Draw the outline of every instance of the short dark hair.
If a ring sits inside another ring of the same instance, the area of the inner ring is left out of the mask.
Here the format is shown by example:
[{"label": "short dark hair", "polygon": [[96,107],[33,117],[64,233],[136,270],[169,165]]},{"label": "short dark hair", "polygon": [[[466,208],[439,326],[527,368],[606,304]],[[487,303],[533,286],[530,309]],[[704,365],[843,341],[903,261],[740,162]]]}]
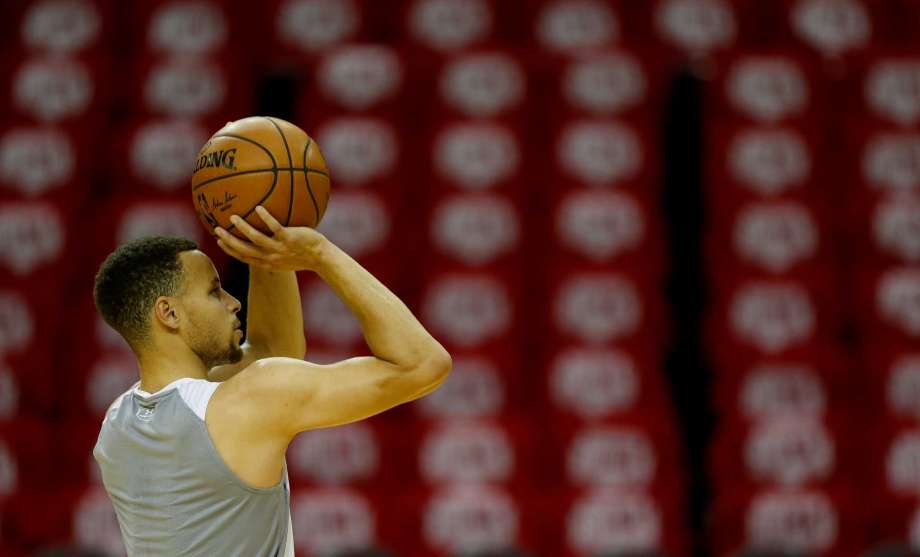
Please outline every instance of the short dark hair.
[{"label": "short dark hair", "polygon": [[138,239],[120,246],[106,258],[96,274],[94,288],[94,301],[97,309],[105,321],[125,338],[133,348],[144,341],[149,335],[149,313],[158,296],[170,296],[178,293],[182,282],[182,265],[178,256],[182,252],[198,249],[197,243],[185,238],[175,237],[155,236]]}]

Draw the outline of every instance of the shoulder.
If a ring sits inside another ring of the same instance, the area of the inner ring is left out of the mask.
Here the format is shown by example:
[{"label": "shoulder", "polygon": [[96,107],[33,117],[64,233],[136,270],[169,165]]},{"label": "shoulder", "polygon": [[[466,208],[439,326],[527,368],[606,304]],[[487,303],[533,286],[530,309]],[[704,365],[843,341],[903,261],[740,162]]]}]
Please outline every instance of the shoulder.
[{"label": "shoulder", "polygon": [[205,420],[206,411],[211,398],[216,390],[222,384],[201,379],[188,379],[180,382],[176,387],[177,392],[185,403],[201,420]]},{"label": "shoulder", "polygon": [[107,419],[115,414],[119,409],[126,397],[130,395],[139,384],[139,382],[137,382],[129,389],[120,395],[111,403],[106,412],[103,418],[103,422]]}]

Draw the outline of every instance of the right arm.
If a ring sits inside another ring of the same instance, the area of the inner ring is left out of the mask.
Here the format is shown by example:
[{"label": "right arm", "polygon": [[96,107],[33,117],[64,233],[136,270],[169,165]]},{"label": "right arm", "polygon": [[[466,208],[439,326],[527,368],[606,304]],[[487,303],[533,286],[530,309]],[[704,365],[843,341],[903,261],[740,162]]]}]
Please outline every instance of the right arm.
[{"label": "right arm", "polygon": [[236,411],[255,432],[273,437],[285,443],[300,431],[342,424],[362,419],[427,394],[443,382],[451,367],[450,356],[416,319],[402,301],[359,264],[315,230],[304,228],[284,228],[261,208],[259,213],[275,234],[270,238],[249,227],[240,228],[253,242],[245,243],[225,233],[219,233],[221,247],[229,254],[248,263],[256,262],[283,270],[313,270],[324,280],[357,317],[372,356],[350,359],[330,365],[319,365],[288,358],[271,358],[259,360],[220,386],[214,397],[233,402]]}]

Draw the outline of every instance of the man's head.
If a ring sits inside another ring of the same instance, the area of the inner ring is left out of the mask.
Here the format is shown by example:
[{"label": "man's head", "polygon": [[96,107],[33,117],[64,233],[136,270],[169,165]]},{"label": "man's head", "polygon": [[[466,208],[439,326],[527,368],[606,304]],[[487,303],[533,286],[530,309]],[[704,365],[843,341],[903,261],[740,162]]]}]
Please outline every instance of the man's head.
[{"label": "man's head", "polygon": [[94,293],[96,307],[105,321],[123,336],[138,354],[161,344],[159,340],[180,339],[208,367],[241,360],[239,322],[236,316],[240,303],[221,288],[218,275],[210,259],[191,240],[169,237],[148,237],[122,245],[106,258],[96,275]]}]

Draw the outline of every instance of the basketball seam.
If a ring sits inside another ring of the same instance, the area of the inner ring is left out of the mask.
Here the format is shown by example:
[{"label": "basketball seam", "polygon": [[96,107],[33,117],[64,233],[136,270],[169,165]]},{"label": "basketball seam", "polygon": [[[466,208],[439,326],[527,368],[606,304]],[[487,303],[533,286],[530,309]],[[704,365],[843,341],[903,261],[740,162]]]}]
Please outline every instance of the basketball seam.
[{"label": "basketball seam", "polygon": [[[271,117],[265,117],[276,129],[281,137],[289,160],[289,167],[293,168],[293,162],[289,146],[285,135],[278,124]],[[287,217],[284,226],[289,226],[292,213],[294,197],[294,180],[293,169],[289,173],[290,179],[289,204]]]},{"label": "basketball seam", "polygon": [[[305,145],[302,158],[305,182],[310,197],[313,204],[316,217],[315,226],[318,226],[321,219],[321,217],[316,199],[311,186],[309,175],[310,169],[308,168],[307,155],[309,148],[312,143],[312,139],[308,137],[307,143]],[[324,175],[329,178],[328,174],[317,172]]]},{"label": "basketball seam", "polygon": [[[257,202],[248,212],[239,216],[245,220],[255,211],[255,207],[261,204],[271,196],[277,184],[277,173],[278,171],[277,162],[271,152],[266,147],[251,139],[240,135],[224,133],[225,134],[216,134],[211,138],[220,137],[229,137],[248,142],[262,149],[269,157],[272,162],[273,168],[267,169],[239,172],[229,175],[222,176],[208,180],[197,185],[192,189],[194,191],[203,186],[223,179],[245,174],[249,174],[259,172],[273,172],[273,178],[272,184],[268,191],[259,202]],[[228,232],[234,229],[236,225],[230,224],[226,229]]]}]

